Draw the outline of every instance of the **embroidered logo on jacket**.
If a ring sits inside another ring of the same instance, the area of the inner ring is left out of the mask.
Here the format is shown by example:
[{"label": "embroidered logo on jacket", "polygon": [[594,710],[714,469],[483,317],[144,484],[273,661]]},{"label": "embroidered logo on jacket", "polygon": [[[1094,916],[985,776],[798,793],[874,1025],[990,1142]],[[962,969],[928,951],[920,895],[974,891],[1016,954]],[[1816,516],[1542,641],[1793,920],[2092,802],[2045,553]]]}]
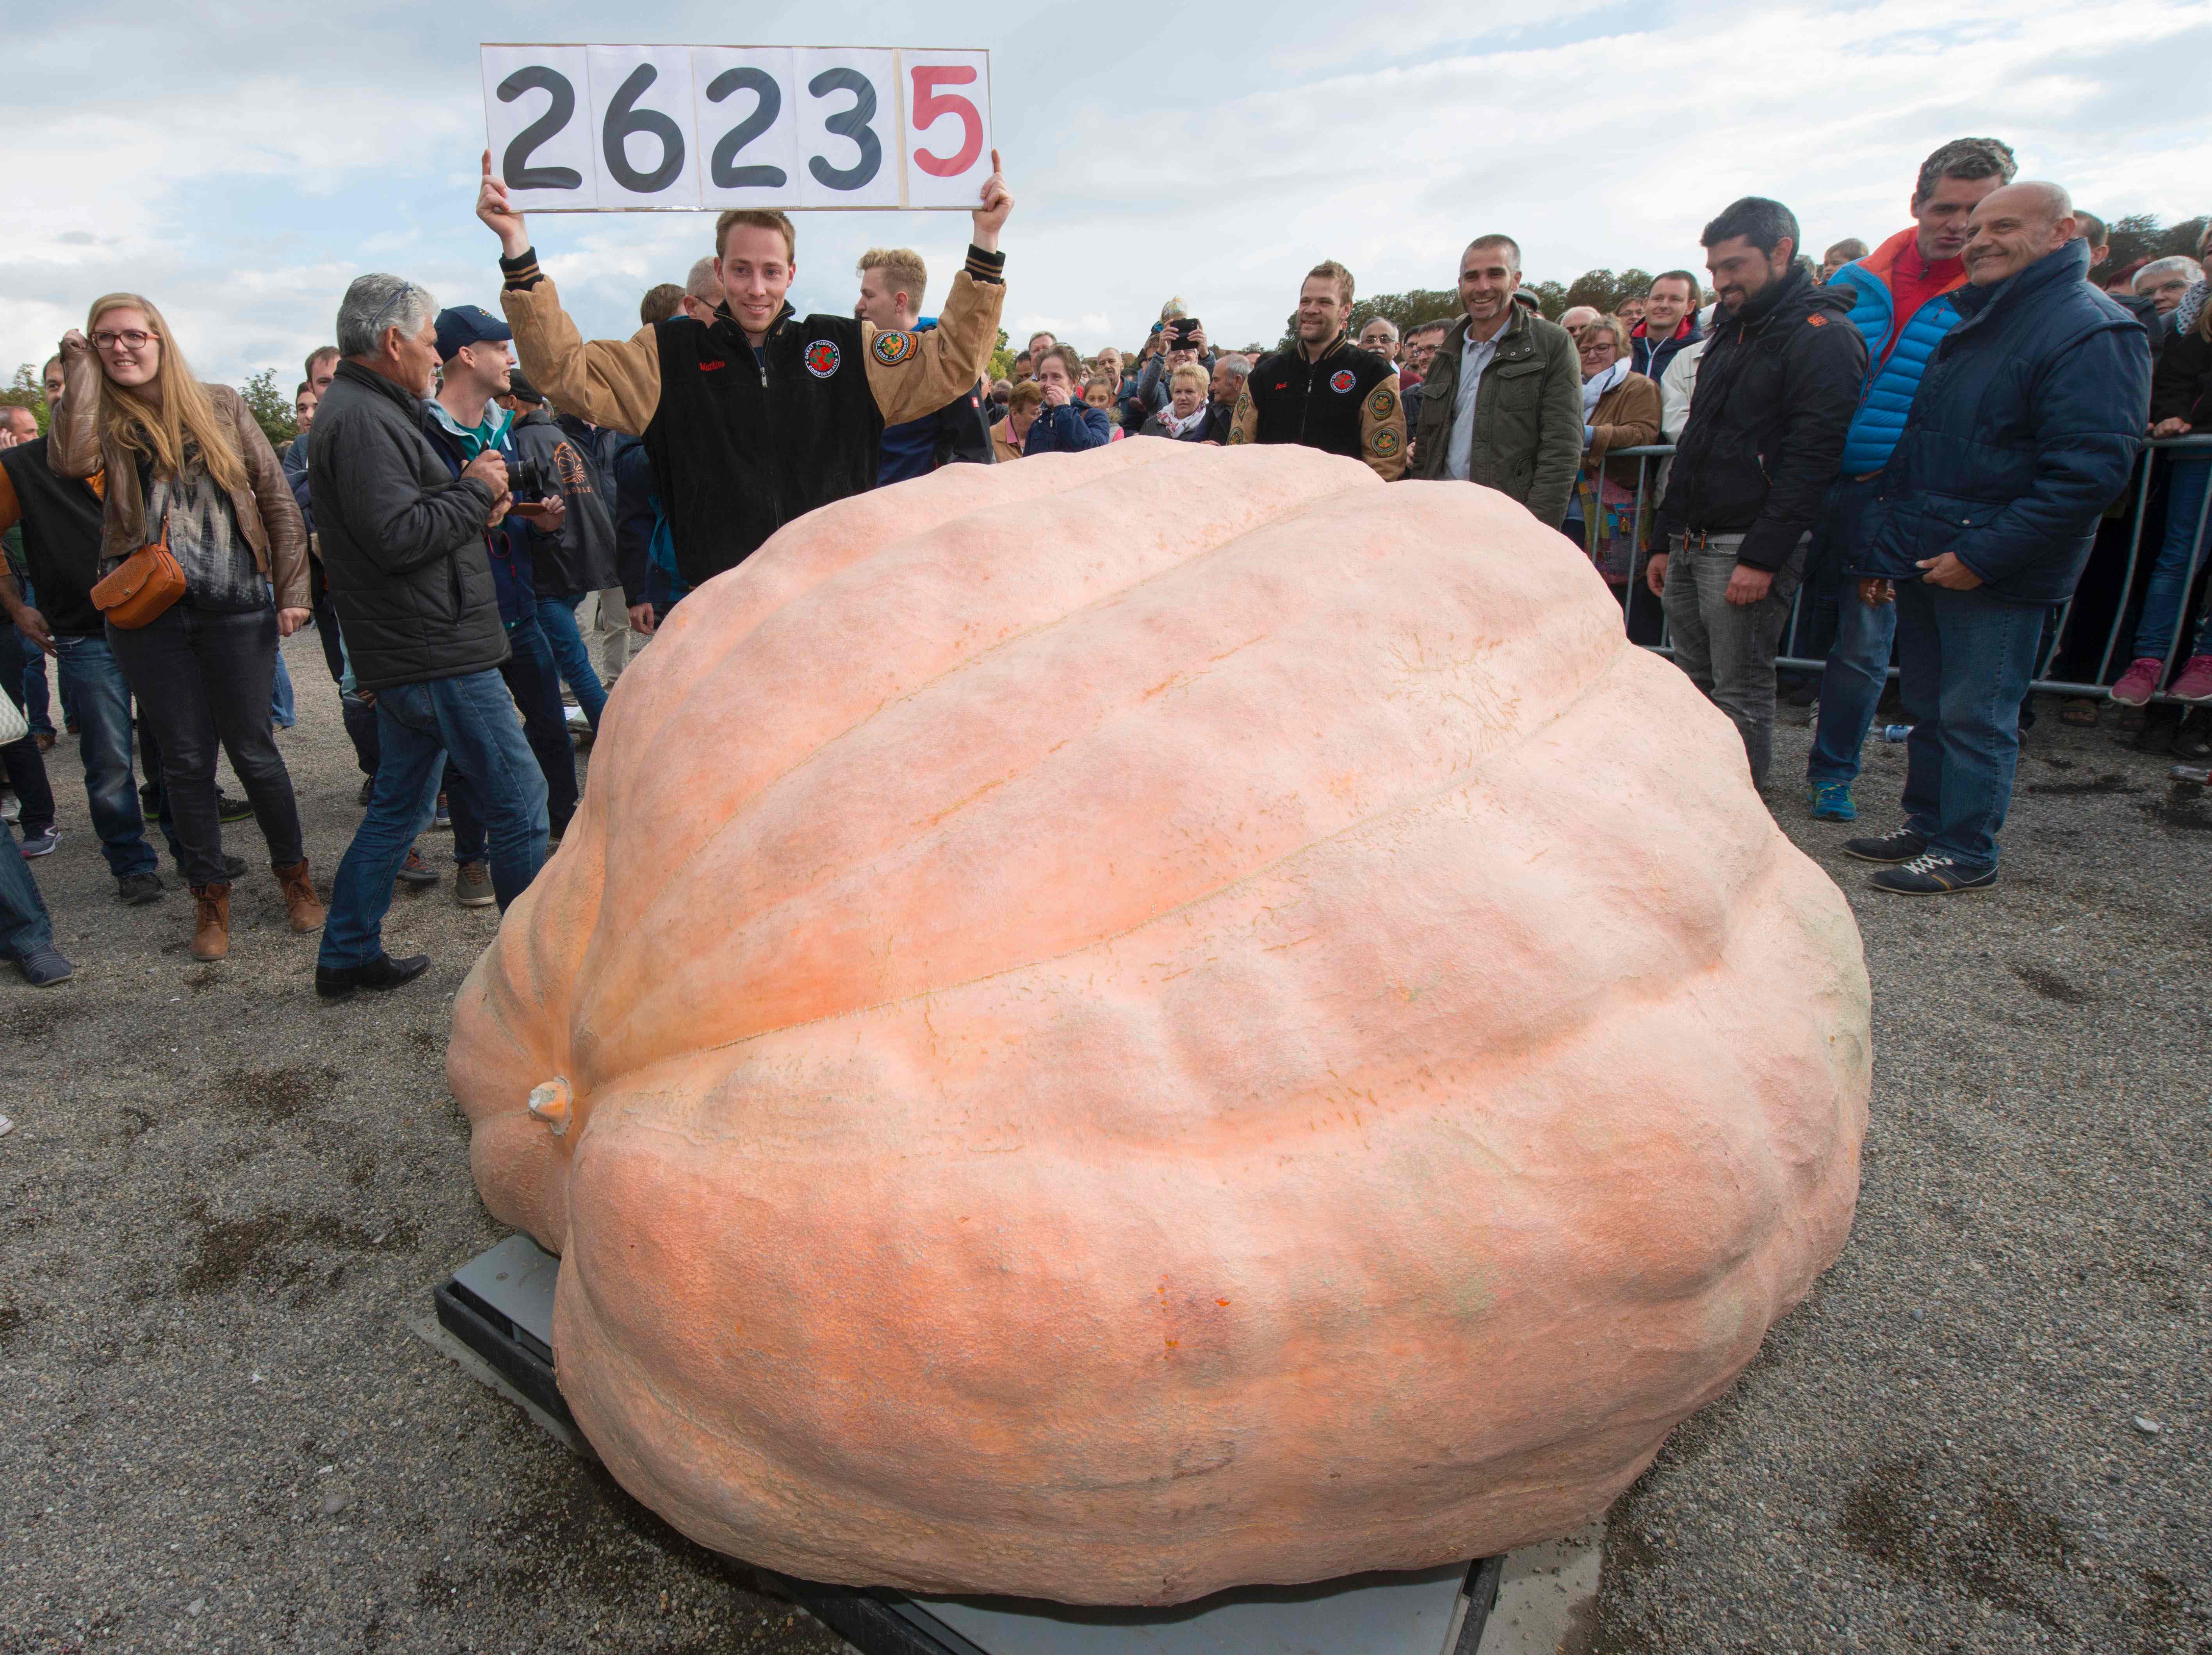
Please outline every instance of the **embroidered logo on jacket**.
[{"label": "embroidered logo on jacket", "polygon": [[1332,389],[1339,393],[1350,392],[1356,386],[1356,376],[1351,369],[1341,369],[1332,375],[1329,383]]},{"label": "embroidered logo on jacket", "polygon": [[1378,419],[1387,418],[1396,405],[1395,399],[1388,386],[1378,386],[1368,401],[1368,409],[1372,417]]},{"label": "embroidered logo on jacket", "polygon": [[702,373],[720,370],[726,366],[725,361],[720,359],[702,361],[698,365]]},{"label": "embroidered logo on jacket", "polygon": [[1386,427],[1374,432],[1371,441],[1372,452],[1379,457],[1388,458],[1398,453],[1401,442],[1398,433],[1394,429]]},{"label": "embroidered logo on jacket", "polygon": [[804,357],[805,364],[809,373],[817,378],[827,379],[837,373],[842,361],[842,354],[836,344],[827,340],[812,343],[807,349]]},{"label": "embroidered logo on jacket", "polygon": [[910,360],[917,351],[918,341],[915,333],[900,331],[886,331],[877,333],[872,347],[875,359],[884,367],[896,367]]}]

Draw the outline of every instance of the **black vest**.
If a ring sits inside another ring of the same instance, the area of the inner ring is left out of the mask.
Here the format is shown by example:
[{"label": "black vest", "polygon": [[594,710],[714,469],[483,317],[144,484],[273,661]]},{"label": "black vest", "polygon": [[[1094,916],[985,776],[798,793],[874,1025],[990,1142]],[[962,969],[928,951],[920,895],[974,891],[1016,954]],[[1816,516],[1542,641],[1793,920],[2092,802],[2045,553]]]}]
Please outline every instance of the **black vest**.
[{"label": "black vest", "polygon": [[103,502],[85,481],[59,477],[50,468],[46,437],[0,450],[0,460],[20,504],[26,562],[40,611],[53,633],[71,636],[100,636],[105,622],[88,594],[97,580],[102,532]]},{"label": "black vest", "polygon": [[799,320],[787,306],[767,337],[762,362],[725,310],[710,326],[681,316],[655,324],[660,379],[659,407],[643,437],[672,537],[678,573],[694,587],[736,565],[783,526],[815,508],[874,487],[883,423],[863,362],[862,324],[851,316],[813,315]]},{"label": "black vest", "polygon": [[1389,361],[1352,344],[1341,336],[1317,362],[1310,363],[1297,347],[1262,357],[1253,368],[1247,380],[1256,417],[1255,441],[1259,443],[1298,443],[1353,459],[1364,459],[1362,413],[1366,395],[1397,371]]}]

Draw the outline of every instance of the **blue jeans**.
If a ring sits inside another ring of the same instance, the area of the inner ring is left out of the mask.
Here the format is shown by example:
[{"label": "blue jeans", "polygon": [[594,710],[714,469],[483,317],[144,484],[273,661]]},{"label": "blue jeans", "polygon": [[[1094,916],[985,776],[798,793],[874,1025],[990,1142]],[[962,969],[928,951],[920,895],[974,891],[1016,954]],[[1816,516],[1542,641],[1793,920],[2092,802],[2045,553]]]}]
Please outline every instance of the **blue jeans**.
[{"label": "blue jeans", "polygon": [[1818,692],[1818,719],[1808,764],[1808,781],[1814,785],[1851,782],[1859,773],[1861,751],[1886,682],[1896,626],[1894,605],[1869,605],[1859,600],[1856,579],[1849,574],[1863,548],[1864,511],[1876,496],[1878,478],[1862,481],[1842,479],[1832,485],[1824,499],[1812,552],[1835,587],[1835,635],[1827,649]]},{"label": "blue jeans", "polygon": [[79,745],[90,819],[112,874],[117,878],[156,870],[159,858],[148,839],[133,772],[131,691],[104,636],[55,636],[59,682],[65,706],[73,703],[80,725]]},{"label": "blue jeans", "polygon": [[295,690],[280,648],[275,660],[272,685],[271,716],[273,726],[282,728],[292,728],[296,721]]},{"label": "blue jeans", "polygon": [[1961,593],[1915,580],[1897,584],[1896,624],[1902,701],[1913,724],[1903,800],[1909,829],[1967,870],[1978,872],[1995,867],[2016,769],[2020,710],[2033,677],[2048,608],[2003,603],[1983,588]]},{"label": "blue jeans", "polygon": [[337,871],[319,956],[319,967],[340,969],[368,963],[382,955],[381,921],[392,901],[393,881],[414,839],[431,822],[440,780],[447,768],[469,778],[487,810],[493,885],[502,911],[528,885],[544,860],[547,832],[544,779],[515,719],[514,704],[498,671],[488,668],[469,675],[391,687],[376,693],[380,762],[369,806]]},{"label": "blue jeans", "polygon": [[[2164,538],[2147,588],[2132,654],[2134,658],[2155,657],[2164,660],[2173,645],[2191,581],[2195,538],[2212,473],[2212,458],[2178,458],[2172,462]],[[2195,642],[2194,628],[2183,631],[2181,654],[2189,654]]]},{"label": "blue jeans", "polygon": [[572,689],[595,734],[598,731],[606,699],[605,691],[591,664],[587,650],[576,622],[576,607],[582,600],[583,594],[539,597],[536,599],[537,618],[562,680]]},{"label": "blue jeans", "polygon": [[[18,959],[52,944],[53,937],[50,916],[24,858],[17,854],[11,843],[0,843],[0,957]],[[0,831],[0,841],[6,841],[8,835]]]}]

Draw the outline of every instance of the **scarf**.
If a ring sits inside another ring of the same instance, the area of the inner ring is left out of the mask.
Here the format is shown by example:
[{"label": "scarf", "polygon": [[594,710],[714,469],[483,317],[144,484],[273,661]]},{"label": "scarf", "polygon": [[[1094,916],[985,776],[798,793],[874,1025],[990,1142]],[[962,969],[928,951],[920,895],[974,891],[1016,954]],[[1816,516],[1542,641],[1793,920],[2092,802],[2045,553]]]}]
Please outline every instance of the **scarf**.
[{"label": "scarf", "polygon": [[1595,411],[1603,396],[1619,386],[1631,371],[1628,361],[1624,358],[1618,361],[1609,368],[1585,380],[1582,391],[1585,425],[1592,423]]},{"label": "scarf", "polygon": [[2201,278],[2188,289],[2175,313],[2175,329],[2177,335],[2186,335],[2196,327],[2206,304],[2208,294],[2208,281]]},{"label": "scarf", "polygon": [[1186,419],[1178,419],[1170,406],[1161,411],[1159,416],[1170,437],[1178,440],[1203,423],[1209,411],[1208,404],[1202,401],[1194,411]]}]

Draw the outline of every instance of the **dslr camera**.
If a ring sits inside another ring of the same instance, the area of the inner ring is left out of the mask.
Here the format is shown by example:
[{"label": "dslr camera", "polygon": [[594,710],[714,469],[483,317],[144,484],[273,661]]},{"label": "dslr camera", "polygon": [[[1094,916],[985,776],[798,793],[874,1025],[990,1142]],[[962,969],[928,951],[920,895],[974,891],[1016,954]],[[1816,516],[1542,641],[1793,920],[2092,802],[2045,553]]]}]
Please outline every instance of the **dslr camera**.
[{"label": "dslr camera", "polygon": [[559,487],[550,468],[542,459],[526,459],[518,456],[508,468],[510,493],[516,501],[535,502],[556,494]]}]

